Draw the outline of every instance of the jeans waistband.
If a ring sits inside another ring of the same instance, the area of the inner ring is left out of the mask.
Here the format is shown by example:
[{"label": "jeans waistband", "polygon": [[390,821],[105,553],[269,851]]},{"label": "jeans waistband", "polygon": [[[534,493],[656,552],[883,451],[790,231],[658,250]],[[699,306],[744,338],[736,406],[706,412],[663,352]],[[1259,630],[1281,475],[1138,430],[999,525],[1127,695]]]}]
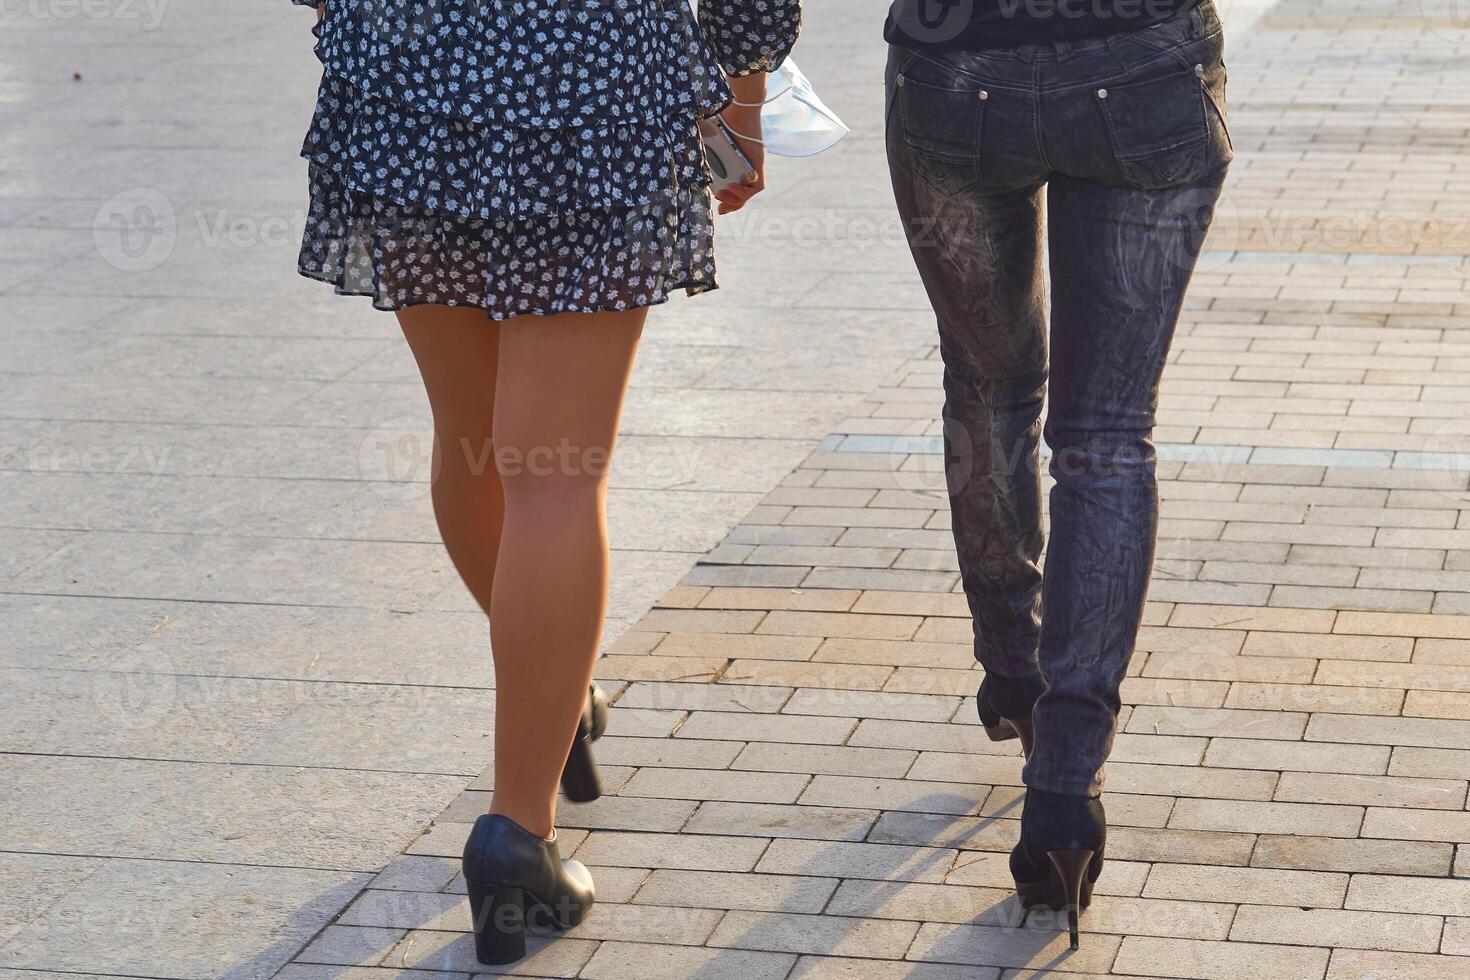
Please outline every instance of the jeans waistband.
[{"label": "jeans waistband", "polygon": [[1137,42],[1162,50],[1220,31],[1222,24],[1214,0],[1200,0],[1195,5],[1173,17],[1145,28],[1081,40],[1030,44],[1007,48],[991,48],[965,53],[995,60],[1033,62],[1063,62],[1104,52],[1124,42]]}]

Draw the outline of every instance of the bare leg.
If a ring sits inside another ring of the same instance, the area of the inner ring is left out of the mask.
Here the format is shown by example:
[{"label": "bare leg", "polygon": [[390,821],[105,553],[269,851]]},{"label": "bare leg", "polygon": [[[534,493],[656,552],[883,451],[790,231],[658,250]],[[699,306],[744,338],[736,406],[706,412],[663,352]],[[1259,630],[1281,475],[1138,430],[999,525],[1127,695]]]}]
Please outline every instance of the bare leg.
[{"label": "bare leg", "polygon": [[497,681],[494,793],[490,809],[543,836],[554,827],[557,786],[587,694],[606,612],[609,556],[605,517],[606,478],[622,405],[646,311],[576,315],[507,321],[502,328],[494,426],[496,457],[505,497],[505,516],[490,616]]},{"label": "bare leg", "polygon": [[446,550],[470,592],[488,615],[490,607],[505,504],[499,476],[494,467],[492,440],[500,326],[478,309],[418,306],[398,312],[399,322],[414,354],[429,397],[435,431],[432,491],[435,515]]}]

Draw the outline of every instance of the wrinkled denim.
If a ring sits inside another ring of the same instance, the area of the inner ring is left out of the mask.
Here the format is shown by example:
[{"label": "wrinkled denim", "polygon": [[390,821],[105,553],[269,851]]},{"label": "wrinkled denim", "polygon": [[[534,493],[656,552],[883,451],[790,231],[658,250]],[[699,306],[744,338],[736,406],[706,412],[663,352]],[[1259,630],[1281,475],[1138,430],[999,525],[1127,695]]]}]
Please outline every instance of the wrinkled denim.
[{"label": "wrinkled denim", "polygon": [[[1090,41],[993,50],[919,53],[894,46],[887,71],[887,145],[896,199],[919,271],[937,316],[944,369],[946,474],[963,585],[973,617],[975,654],[987,672],[1017,680],[1043,678],[1046,689],[1034,706],[1035,746],[1022,775],[1027,786],[1067,795],[1099,794],[1120,707],[1119,691],[1136,641],[1154,556],[1158,506],[1153,431],[1161,375],[1186,291],[1232,155],[1226,124],[1222,31],[1214,6],[1210,2],[1152,28]],[[1050,533],[1044,571],[1039,441],[1043,435],[1051,451]],[[1043,240],[1051,274],[1049,335]]]}]

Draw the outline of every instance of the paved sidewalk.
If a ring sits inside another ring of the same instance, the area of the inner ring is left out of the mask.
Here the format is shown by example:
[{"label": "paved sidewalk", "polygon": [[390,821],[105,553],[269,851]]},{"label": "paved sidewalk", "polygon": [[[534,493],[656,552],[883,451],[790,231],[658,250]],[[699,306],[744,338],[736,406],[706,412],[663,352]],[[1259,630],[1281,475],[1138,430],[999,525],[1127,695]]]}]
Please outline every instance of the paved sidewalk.
[{"label": "paved sidewalk", "polygon": [[[1007,892],[1005,857],[1017,830],[1020,758],[973,726],[974,669],[939,473],[937,369],[923,297],[894,231],[881,162],[877,4],[814,0],[800,56],[857,132],[830,158],[780,167],[762,208],[724,231],[725,293],[659,311],[645,348],[612,505],[620,577],[613,645],[599,672],[618,703],[600,754],[617,795],[563,811],[563,843],[595,869],[601,902],[589,922],[516,968],[518,975],[602,978],[987,978],[1044,972],[1198,978],[1451,977],[1470,962],[1470,824],[1470,454],[1467,271],[1469,35],[1437,4],[1287,0],[1231,42],[1233,133],[1239,154],[1221,221],[1177,341],[1160,418],[1165,507],[1159,562],[1108,785],[1112,859],[1075,955],[1049,922],[1023,922]],[[418,461],[425,417],[411,368],[387,318],[284,276],[301,175],[291,164],[313,81],[302,13],[269,3],[216,0],[167,10],[156,31],[114,20],[5,20],[0,98],[0,447],[0,692],[0,974],[11,980],[50,974],[372,980],[476,973],[455,856],[487,793],[491,685],[481,629],[436,544]],[[178,244],[158,266],[125,235],[172,213]]]},{"label": "paved sidewalk", "polygon": [[[566,839],[596,871],[604,902],[588,924],[545,948],[518,973],[594,977],[978,978],[1041,972],[1211,978],[1460,977],[1470,950],[1470,869],[1456,849],[1470,842],[1470,560],[1467,301],[1464,67],[1439,37],[1449,26],[1390,6],[1286,3],[1232,48],[1237,163],[1224,215],[1176,346],[1162,410],[1164,539],[1109,782],[1112,860],[1077,954],[1049,921],[1024,923],[1007,891],[1006,852],[1017,834],[1019,760],[1013,747],[986,742],[974,726],[972,694],[978,682],[947,526],[936,424],[939,367],[931,345],[915,352],[616,646],[600,672],[619,697],[605,757],[619,794],[564,814]],[[297,962],[289,977],[336,976],[319,962],[474,972],[453,856],[490,787],[474,783]],[[852,283],[878,305],[918,312],[923,302],[907,269],[889,269]],[[808,300],[849,301],[846,289]]]}]

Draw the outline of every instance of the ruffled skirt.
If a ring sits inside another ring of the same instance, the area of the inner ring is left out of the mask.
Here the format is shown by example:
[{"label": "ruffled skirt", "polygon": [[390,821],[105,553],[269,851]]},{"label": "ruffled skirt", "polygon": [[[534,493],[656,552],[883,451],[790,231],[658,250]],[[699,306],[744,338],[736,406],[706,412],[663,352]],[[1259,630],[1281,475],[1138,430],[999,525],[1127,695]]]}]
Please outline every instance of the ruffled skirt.
[{"label": "ruffled skirt", "polygon": [[[728,96],[682,0],[648,0],[612,17],[559,6],[544,16],[566,18],[562,24],[528,24],[506,17],[466,25],[462,5],[405,5],[399,0],[365,0],[360,4],[329,4],[316,49],[325,69],[302,155],[309,161],[310,202],[298,270],[344,294],[370,296],[378,309],[395,310],[421,304],[480,307],[492,318],[633,309],[663,302],[677,289],[695,293],[716,288],[709,178],[695,120],[718,110]],[[407,9],[420,19],[403,24]]]}]

